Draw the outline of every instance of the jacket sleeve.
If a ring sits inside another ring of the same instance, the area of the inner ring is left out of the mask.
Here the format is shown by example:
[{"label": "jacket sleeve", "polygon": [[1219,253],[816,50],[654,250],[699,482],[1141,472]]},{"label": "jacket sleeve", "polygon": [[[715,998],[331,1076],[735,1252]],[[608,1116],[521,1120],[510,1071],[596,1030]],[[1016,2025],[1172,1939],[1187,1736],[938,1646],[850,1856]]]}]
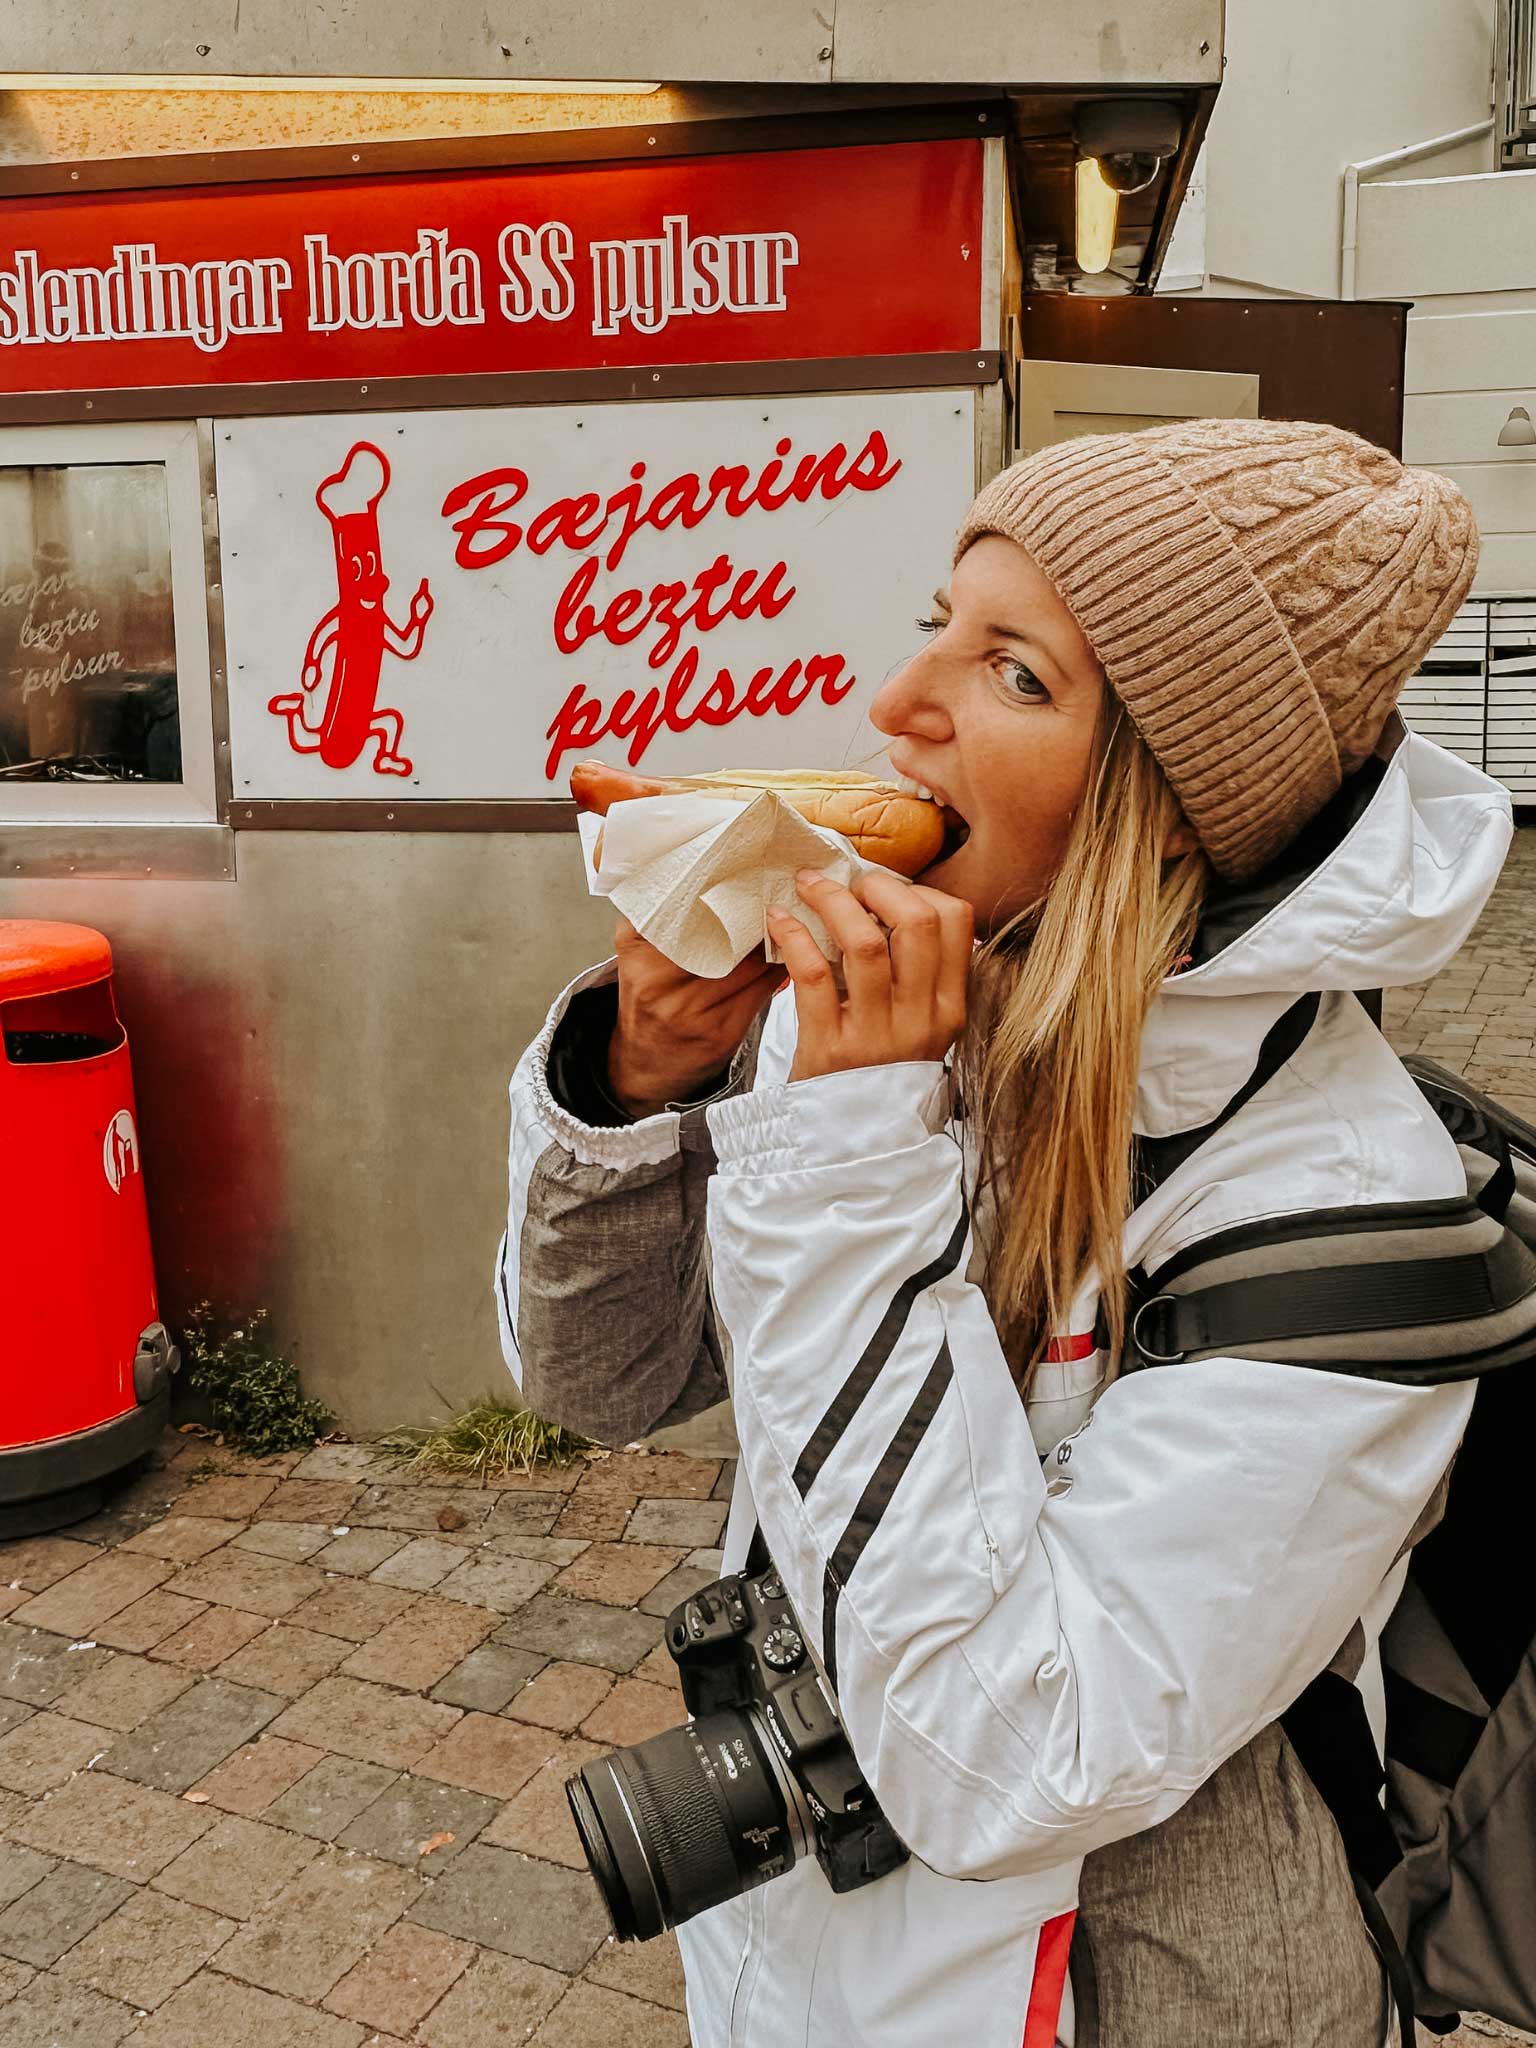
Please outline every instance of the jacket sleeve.
[{"label": "jacket sleeve", "polygon": [[[510,1084],[509,1209],[494,1279],[503,1355],[526,1404],[540,1415],[610,1445],[622,1444],[700,1412],[727,1396],[726,1373],[707,1298],[704,1191],[715,1161],[702,1105],[635,1120],[584,1123],[573,1107],[602,1104],[601,1087],[574,1087],[580,1077],[568,1070],[562,1103],[550,1086],[550,1050],[572,1003],[612,982],[615,970],[611,962],[581,978],[556,1002],[539,1037],[521,1059]],[[749,1040],[731,1069],[722,1093],[749,1085],[754,1047]],[[566,1067],[581,1052],[565,1044]]]},{"label": "jacket sleeve", "polygon": [[707,1197],[716,1300],[734,1357],[734,1418],[767,1545],[835,1689],[852,1748],[893,1825],[915,1854],[945,1875],[988,1879],[1041,1870],[1163,1820],[1324,1668],[1383,1580],[1457,1445],[1472,1403],[1467,1387],[1407,1389],[1291,1365],[1215,1358],[1128,1376],[1105,1391],[1085,1428],[1051,1454],[1045,1474],[980,1290],[965,1279],[970,1247],[960,1147],[944,1127],[947,1080],[936,1064],[862,1069],[766,1089],[710,1110],[719,1164]]}]

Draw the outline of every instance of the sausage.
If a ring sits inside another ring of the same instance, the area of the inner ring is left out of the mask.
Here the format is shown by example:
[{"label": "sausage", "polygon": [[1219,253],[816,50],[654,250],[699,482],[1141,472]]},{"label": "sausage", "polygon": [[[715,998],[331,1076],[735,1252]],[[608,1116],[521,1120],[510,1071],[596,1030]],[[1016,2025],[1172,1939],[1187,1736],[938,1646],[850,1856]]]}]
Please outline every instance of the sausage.
[{"label": "sausage", "polygon": [[675,793],[696,787],[686,781],[642,776],[630,770],[595,761],[577,763],[571,771],[569,781],[571,793],[579,809],[597,815],[606,815],[612,804],[633,799]]}]

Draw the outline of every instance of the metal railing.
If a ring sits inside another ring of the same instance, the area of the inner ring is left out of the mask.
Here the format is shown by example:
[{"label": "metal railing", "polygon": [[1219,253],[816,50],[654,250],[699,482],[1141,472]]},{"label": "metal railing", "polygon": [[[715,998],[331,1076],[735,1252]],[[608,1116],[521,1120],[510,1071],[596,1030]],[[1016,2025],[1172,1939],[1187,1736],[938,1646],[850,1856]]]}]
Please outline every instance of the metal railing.
[{"label": "metal railing", "polygon": [[1536,0],[1498,0],[1494,70],[1495,125],[1498,169],[1536,168]]}]

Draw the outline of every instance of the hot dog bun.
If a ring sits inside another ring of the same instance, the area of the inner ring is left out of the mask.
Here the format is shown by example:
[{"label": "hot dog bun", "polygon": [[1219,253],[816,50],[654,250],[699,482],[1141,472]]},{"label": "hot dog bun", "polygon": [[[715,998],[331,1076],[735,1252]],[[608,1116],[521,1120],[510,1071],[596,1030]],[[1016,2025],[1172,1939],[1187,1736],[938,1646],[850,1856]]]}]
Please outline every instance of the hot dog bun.
[{"label": "hot dog bun", "polygon": [[613,803],[660,794],[692,794],[750,802],[766,790],[775,792],[810,822],[846,836],[862,857],[906,876],[915,876],[937,859],[945,837],[944,816],[937,803],[904,793],[894,785],[858,770],[727,770],[671,779],[647,777],[602,763],[586,761],[573,768],[569,784],[579,808],[604,815]]}]

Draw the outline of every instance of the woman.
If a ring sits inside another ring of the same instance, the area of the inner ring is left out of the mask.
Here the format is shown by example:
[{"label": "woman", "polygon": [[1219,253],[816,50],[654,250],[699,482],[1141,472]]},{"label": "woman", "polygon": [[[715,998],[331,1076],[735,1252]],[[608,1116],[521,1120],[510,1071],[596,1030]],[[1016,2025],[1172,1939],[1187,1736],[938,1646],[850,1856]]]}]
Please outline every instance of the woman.
[{"label": "woman", "polygon": [[[718,984],[684,977],[621,925],[618,959],[574,983],[514,1076],[510,1222],[498,1279],[507,1360],[537,1410],[617,1443],[731,1393],[742,1452],[724,1562],[739,1569],[758,1521],[868,1780],[913,1858],[893,1875],[835,1897],[812,1861],[680,1928],[695,2048],[918,2044],[1375,2048],[1387,2035],[1386,1997],[1333,1826],[1274,1723],[1332,1659],[1377,1702],[1375,1636],[1401,1582],[1400,1559],[1462,1436],[1471,1390],[1406,1388],[1279,1363],[1212,1358],[1115,1376],[1126,1328],[1126,1277],[1233,1223],[1289,1212],[1462,1193],[1459,1157],[1352,992],[1431,977],[1467,937],[1508,847],[1509,802],[1494,783],[1401,728],[1392,703],[1471,585],[1476,528],[1453,486],[1325,425],[1222,420],[1049,447],[993,480],[968,515],[927,642],[871,706],[896,767],[956,807],[970,836],[915,884],[875,874],[850,891],[808,874],[800,888],[843,947],[846,994],[794,916],[770,921],[791,982],[752,1031],[784,973],[753,957]],[[1252,1086],[1265,1037],[1305,991],[1322,993],[1314,1024],[1274,1074]]]}]

